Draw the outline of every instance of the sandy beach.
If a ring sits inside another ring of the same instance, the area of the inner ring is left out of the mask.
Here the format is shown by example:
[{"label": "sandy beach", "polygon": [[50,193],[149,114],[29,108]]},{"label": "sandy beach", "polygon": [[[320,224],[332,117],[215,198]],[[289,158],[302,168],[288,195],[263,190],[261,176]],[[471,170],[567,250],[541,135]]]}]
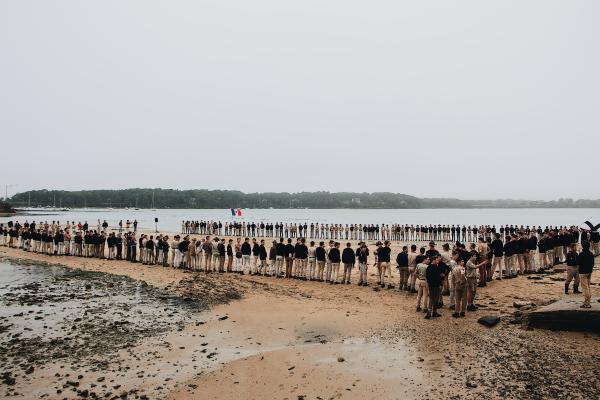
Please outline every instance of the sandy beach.
[{"label": "sandy beach", "polygon": [[[538,307],[562,298],[564,272],[549,274],[535,280],[522,276],[516,279],[492,282],[478,291],[477,302],[481,308],[462,319],[451,319],[449,310],[444,309],[442,318],[423,320],[423,314],[415,312],[416,296],[405,292],[352,285],[326,285],[322,283],[245,275],[192,273],[188,271],[116,261],[40,255],[1,247],[0,257],[11,262],[40,262],[63,266],[70,270],[104,274],[80,289],[94,291],[97,286],[115,287],[107,276],[127,277],[126,285],[142,282],[149,303],[155,298],[169,297],[169,305],[162,314],[146,314],[146,310],[138,310],[140,317],[124,314],[134,327],[126,334],[127,340],[118,340],[105,333],[90,311],[65,317],[84,331],[75,328],[66,335],[85,344],[93,350],[65,352],[60,358],[42,357],[29,342],[28,354],[17,354],[16,349],[24,344],[13,337],[6,337],[6,330],[20,318],[30,321],[52,317],[53,310],[2,319],[2,374],[1,394],[6,397],[63,399],[86,398],[195,399],[469,399],[501,399],[595,398],[600,391],[600,378],[595,373],[600,365],[600,337],[595,334],[534,329],[521,322],[514,301],[530,301]],[[491,329],[477,323],[477,319],[485,315],[501,316],[501,322]],[[593,302],[600,294],[598,274],[592,280]],[[187,310],[195,300],[203,305],[198,311]],[[375,281],[375,269],[371,265],[368,279]],[[393,258],[402,245],[393,243]],[[41,336],[38,343],[52,349]],[[86,329],[98,334],[84,337]],[[98,307],[105,300],[98,294]],[[154,321],[168,321],[159,327]],[[156,313],[162,306],[153,306]]]}]

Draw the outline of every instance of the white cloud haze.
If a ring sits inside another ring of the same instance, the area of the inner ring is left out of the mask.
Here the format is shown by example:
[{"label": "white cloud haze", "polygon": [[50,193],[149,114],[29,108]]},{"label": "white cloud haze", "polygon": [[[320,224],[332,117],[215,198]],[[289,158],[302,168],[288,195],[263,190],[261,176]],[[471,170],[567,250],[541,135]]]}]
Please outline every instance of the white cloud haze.
[{"label": "white cloud haze", "polygon": [[2,153],[0,184],[17,183],[12,192],[38,188],[75,189],[150,187],[232,189],[247,191],[389,191],[429,197],[550,199],[562,197],[599,198],[596,155],[600,141],[600,51],[600,3],[596,1],[295,1],[40,1],[6,0],[0,2],[0,125]]}]

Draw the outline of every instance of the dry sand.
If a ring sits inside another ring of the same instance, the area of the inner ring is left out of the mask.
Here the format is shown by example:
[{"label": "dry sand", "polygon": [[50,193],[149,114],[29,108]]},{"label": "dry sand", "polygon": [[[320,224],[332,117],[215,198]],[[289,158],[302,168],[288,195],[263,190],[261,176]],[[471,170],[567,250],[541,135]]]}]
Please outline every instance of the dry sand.
[{"label": "dry sand", "polygon": [[[123,395],[127,398],[195,399],[406,399],[419,398],[537,399],[558,398],[583,399],[597,398],[600,391],[600,337],[593,334],[532,329],[520,324],[511,324],[514,300],[525,300],[541,305],[562,298],[564,272],[546,276],[542,280],[516,279],[493,282],[478,292],[479,311],[457,320],[445,309],[441,318],[426,320],[415,309],[416,296],[405,292],[341,285],[330,286],[323,283],[228,274],[204,274],[116,261],[40,255],[1,247],[0,256],[53,262],[72,268],[125,275],[182,296],[207,298],[213,306],[172,331],[142,340],[111,355],[105,368],[98,369],[98,360],[80,360],[75,364],[67,359],[46,362],[27,375],[14,365],[4,365],[1,370],[12,369],[18,375],[14,387],[0,386],[2,396],[17,393],[19,398],[80,398],[83,388],[109,398]],[[483,315],[498,315],[503,318],[495,328],[486,328],[475,321]],[[600,294],[597,272],[593,280],[594,299]],[[75,391],[65,382],[73,378],[79,383]],[[394,244],[394,258],[399,245]]]}]

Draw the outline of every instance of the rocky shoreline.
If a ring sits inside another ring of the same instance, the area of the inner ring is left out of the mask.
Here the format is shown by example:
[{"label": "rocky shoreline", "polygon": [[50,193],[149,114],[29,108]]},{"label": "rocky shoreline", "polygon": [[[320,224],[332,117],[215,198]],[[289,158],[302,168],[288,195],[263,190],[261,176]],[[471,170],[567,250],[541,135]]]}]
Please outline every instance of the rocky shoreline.
[{"label": "rocky shoreline", "polygon": [[[119,351],[137,346],[143,341],[174,330],[181,330],[194,316],[208,308],[208,303],[214,304],[240,298],[240,293],[232,288],[221,291],[215,286],[207,282],[193,291],[188,288],[183,295],[180,290],[161,289],[122,275],[68,268],[57,264],[34,262],[22,259],[2,258],[0,262],[16,268],[28,269],[36,278],[32,281],[15,285],[3,285],[0,300],[4,310],[0,319],[0,364],[6,366],[0,372],[1,380],[6,386],[6,396],[15,395],[19,392],[14,388],[37,369],[42,368],[48,363],[58,363],[78,371],[85,370],[98,374],[109,367]],[[56,372],[56,395],[69,390],[81,397],[100,398],[115,398],[114,389],[101,382],[86,389],[82,388],[75,377],[81,374],[63,374]],[[187,286],[184,280],[180,285]]]}]

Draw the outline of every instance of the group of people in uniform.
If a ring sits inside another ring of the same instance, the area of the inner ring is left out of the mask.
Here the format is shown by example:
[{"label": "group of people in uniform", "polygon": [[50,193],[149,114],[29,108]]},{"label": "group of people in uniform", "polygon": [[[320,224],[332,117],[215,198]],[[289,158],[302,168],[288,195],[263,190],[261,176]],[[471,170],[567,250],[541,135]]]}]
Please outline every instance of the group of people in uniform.
[{"label": "group of people in uniform", "polygon": [[283,237],[294,238],[348,240],[380,240],[403,241],[459,241],[463,242],[476,241],[479,236],[489,237],[498,232],[501,237],[521,232],[529,233],[536,232],[539,236],[546,230],[558,228],[535,226],[502,225],[498,228],[492,225],[470,226],[454,224],[450,225],[388,224],[342,224],[316,223],[305,224],[274,222],[239,222],[235,221],[231,222],[195,220],[197,221],[183,220],[181,234],[192,234],[226,236],[278,238]]},{"label": "group of people in uniform", "polygon": [[[477,288],[486,286],[495,276],[497,280],[510,279],[522,275],[542,272],[562,262],[567,264],[566,294],[573,281],[573,293],[584,293],[584,307],[588,307],[591,299],[589,285],[595,257],[600,253],[600,232],[575,227],[530,227],[501,226],[499,230],[489,226],[477,227],[464,237],[462,228],[442,226],[442,230],[425,231],[403,225],[390,225],[402,229],[393,232],[409,232],[399,236],[391,235],[388,240],[386,224],[377,234],[347,235],[344,226],[341,237],[359,241],[355,247],[349,241],[344,245],[337,241],[341,231],[331,231],[327,224],[311,224],[308,232],[321,238],[323,226],[328,240],[315,241],[300,235],[307,233],[306,226],[274,224],[247,224],[240,226],[228,223],[222,226],[219,222],[183,221],[183,230],[190,233],[176,236],[137,234],[137,220],[133,232],[128,221],[124,230],[120,220],[118,229],[108,232],[108,223],[99,221],[95,230],[86,223],[26,223],[11,222],[0,224],[0,244],[38,253],[114,259],[166,267],[183,268],[205,273],[222,272],[257,275],[350,285],[354,268],[358,266],[357,283],[360,287],[376,284],[377,290],[397,288],[392,272],[392,256],[391,241],[417,241],[430,238],[429,246],[405,245],[395,258],[395,267],[398,271],[397,289],[416,294],[416,310],[425,312],[427,318],[437,317],[443,304],[443,296],[447,296],[455,317],[464,316],[466,311],[476,311],[475,299]],[[376,267],[377,282],[368,282],[368,265]],[[289,234],[267,242],[260,237],[268,237],[272,226],[272,235]],[[372,254],[365,240],[377,240]],[[434,239],[449,240],[437,249]],[[362,233],[365,225],[350,225]],[[254,233],[258,238],[249,235],[242,240],[241,233]],[[190,237],[194,233],[203,233],[203,238]],[[234,236],[228,239],[213,232]]]}]

